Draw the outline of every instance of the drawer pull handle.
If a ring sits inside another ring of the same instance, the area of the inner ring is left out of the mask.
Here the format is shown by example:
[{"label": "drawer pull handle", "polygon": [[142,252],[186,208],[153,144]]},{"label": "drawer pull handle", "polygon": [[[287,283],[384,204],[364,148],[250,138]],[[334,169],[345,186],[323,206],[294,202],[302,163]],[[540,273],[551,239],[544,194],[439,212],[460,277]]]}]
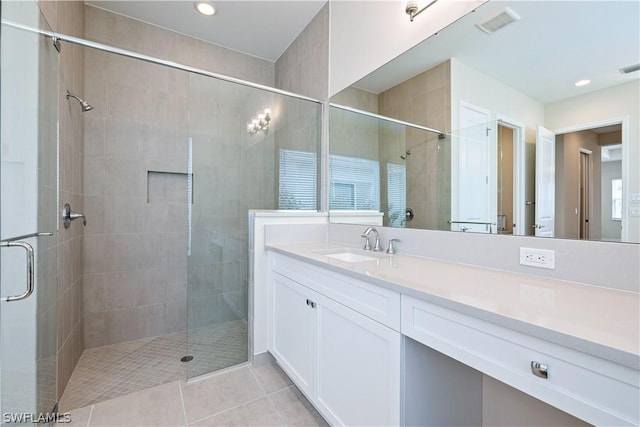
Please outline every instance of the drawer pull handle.
[{"label": "drawer pull handle", "polygon": [[548,366],[532,360],[531,365],[531,370],[533,374],[541,378],[547,379],[548,377]]}]

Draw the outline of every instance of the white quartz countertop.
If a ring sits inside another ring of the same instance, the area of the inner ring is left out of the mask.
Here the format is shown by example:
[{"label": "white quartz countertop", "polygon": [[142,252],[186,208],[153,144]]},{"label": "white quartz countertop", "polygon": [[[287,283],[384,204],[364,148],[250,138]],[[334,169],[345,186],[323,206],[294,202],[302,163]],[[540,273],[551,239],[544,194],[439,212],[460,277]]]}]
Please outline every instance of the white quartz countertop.
[{"label": "white quartz countertop", "polygon": [[[268,249],[325,267],[337,272],[395,290],[407,295],[441,305],[521,332],[636,369],[640,368],[640,294],[578,283],[544,278],[448,262],[402,254],[391,255],[367,252],[341,244],[318,242],[316,243],[267,245]],[[330,258],[325,254],[342,248],[378,258],[372,261],[350,262]]]}]

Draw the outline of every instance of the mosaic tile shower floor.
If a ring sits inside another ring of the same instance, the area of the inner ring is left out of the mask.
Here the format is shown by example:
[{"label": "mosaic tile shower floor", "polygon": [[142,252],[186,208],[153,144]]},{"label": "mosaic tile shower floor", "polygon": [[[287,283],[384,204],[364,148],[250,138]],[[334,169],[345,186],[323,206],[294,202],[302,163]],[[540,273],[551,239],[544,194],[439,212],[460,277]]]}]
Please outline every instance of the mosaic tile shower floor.
[{"label": "mosaic tile shower floor", "polygon": [[[170,382],[196,376],[247,361],[247,326],[245,320],[237,320],[192,331],[188,336],[186,331],[150,338],[116,344],[85,350],[72,374],[59,405],[60,411],[68,411],[153,387]],[[184,363],[179,360],[186,355],[191,355],[195,358],[190,362]]]}]

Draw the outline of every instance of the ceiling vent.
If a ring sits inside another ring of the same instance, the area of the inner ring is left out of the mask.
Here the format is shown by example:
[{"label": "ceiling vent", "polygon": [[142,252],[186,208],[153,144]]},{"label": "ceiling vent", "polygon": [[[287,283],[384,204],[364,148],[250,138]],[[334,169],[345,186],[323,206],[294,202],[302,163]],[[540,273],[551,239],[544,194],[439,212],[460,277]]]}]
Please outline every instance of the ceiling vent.
[{"label": "ceiling vent", "polygon": [[627,74],[638,71],[640,70],[640,63],[636,64],[624,67],[619,69],[620,73],[623,74]]},{"label": "ceiling vent", "polygon": [[505,8],[505,9],[483,23],[479,24],[475,24],[478,28],[487,34],[491,34],[500,29],[512,23],[521,19],[514,11],[509,8]]}]

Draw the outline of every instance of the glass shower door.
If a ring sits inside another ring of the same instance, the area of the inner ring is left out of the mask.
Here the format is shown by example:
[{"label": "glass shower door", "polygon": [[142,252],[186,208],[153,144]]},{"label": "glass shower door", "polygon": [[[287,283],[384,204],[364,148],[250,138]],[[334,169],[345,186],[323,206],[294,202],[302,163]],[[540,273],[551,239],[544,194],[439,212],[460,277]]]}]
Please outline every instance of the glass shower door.
[{"label": "glass shower door", "polygon": [[29,423],[44,420],[55,408],[57,401],[57,217],[57,182],[58,54],[51,38],[17,26],[49,30],[36,2],[3,1],[1,34],[0,117],[1,140],[0,161],[0,270],[0,411],[3,423]]},{"label": "glass shower door", "polygon": [[192,73],[189,80],[189,220],[187,276],[188,351],[193,360],[187,364],[187,377],[191,378],[248,361],[249,290],[248,285],[248,211],[284,209],[295,210],[318,210],[319,190],[318,189],[321,105],[310,101]]}]

